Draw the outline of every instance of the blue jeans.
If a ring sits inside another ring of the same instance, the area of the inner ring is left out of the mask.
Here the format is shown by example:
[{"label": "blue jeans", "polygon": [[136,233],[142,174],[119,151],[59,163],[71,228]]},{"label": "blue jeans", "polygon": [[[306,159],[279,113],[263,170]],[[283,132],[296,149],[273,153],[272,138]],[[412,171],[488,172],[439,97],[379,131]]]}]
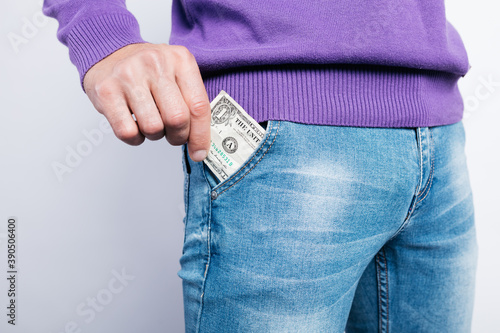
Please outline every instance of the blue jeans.
[{"label": "blue jeans", "polygon": [[443,126],[411,128],[373,128],[309,125],[283,121],[268,121],[265,138],[249,160],[231,177],[220,183],[204,164],[190,160],[184,145],[185,199],[185,236],[179,275],[183,281],[186,332],[308,332],[441,332],[470,332],[473,305],[477,251],[473,204],[464,151],[465,134],[462,122]]}]

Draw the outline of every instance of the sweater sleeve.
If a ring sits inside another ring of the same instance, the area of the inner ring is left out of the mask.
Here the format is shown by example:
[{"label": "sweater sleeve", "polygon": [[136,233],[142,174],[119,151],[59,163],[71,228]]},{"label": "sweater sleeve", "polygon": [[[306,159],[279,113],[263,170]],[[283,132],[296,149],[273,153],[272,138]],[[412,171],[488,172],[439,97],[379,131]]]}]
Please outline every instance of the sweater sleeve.
[{"label": "sweater sleeve", "polygon": [[80,80],[83,88],[83,79],[88,70],[95,64],[115,51],[129,44],[145,42],[140,35],[139,25],[136,19],[127,9],[124,0],[44,0],[43,11],[45,15],[55,18],[59,23],[57,38],[68,47],[71,61],[77,68],[80,76]]}]

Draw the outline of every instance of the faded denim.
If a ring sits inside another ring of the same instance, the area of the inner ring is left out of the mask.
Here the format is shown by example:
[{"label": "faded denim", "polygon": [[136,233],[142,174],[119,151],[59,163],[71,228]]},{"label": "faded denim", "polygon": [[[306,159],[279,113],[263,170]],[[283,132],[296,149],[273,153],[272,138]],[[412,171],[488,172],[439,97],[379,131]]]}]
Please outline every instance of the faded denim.
[{"label": "faded denim", "polygon": [[396,333],[447,332],[470,332],[473,302],[477,252],[473,202],[464,150],[465,134],[462,122],[442,126],[411,128],[372,128],[314,125],[272,120],[267,122],[265,138],[249,160],[231,177],[220,184],[203,162],[192,162],[184,145],[183,165],[185,176],[185,237],[178,275],[183,279],[186,332],[308,332],[392,332]]}]

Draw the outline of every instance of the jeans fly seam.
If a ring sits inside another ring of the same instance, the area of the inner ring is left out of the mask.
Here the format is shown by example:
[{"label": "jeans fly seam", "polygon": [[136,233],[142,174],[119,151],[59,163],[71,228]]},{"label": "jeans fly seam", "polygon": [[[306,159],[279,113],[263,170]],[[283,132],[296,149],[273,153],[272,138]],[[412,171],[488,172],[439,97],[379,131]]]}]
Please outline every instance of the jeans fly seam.
[{"label": "jeans fly seam", "polygon": [[426,187],[422,190],[421,194],[425,193],[424,197],[421,198],[416,204],[420,203],[421,201],[425,199],[430,192],[430,189],[433,181],[434,163],[434,144],[431,130],[429,127],[429,131],[431,140],[431,168],[429,177],[429,181],[427,183]]},{"label": "jeans fly seam", "polygon": [[421,185],[423,177],[423,152],[421,142],[420,126],[416,130],[417,134],[417,142],[418,150],[420,155],[419,158],[420,162],[419,169],[420,176],[418,185],[416,187],[414,196],[412,197],[412,201],[410,205],[409,212],[401,225],[391,238],[389,240],[393,239],[403,231],[408,224],[413,213],[415,209],[416,203],[418,197],[419,189]]},{"label": "jeans fly seam", "polygon": [[[257,152],[254,153],[251,159],[246,162],[242,167],[229,178],[227,180],[225,183],[227,184],[228,183],[235,177],[243,171],[247,165],[253,161],[266,144],[270,137],[271,128],[268,136],[266,136],[266,140],[264,142],[260,147]],[[214,190],[221,185],[219,183],[218,185],[214,187]],[[219,193],[219,194],[223,193],[226,189]],[[279,127],[279,122],[278,124],[278,129]]]},{"label": "jeans fly seam", "polygon": [[[273,145],[278,135],[280,124],[282,122],[279,122],[277,128],[276,127],[276,132],[272,141],[269,146],[264,153],[259,159],[243,176],[237,180],[232,184],[223,190],[218,194],[218,196],[220,195],[235,185],[240,181],[245,178],[247,174],[253,170],[260,162],[264,157]],[[265,145],[262,145],[261,150],[262,148]]]}]

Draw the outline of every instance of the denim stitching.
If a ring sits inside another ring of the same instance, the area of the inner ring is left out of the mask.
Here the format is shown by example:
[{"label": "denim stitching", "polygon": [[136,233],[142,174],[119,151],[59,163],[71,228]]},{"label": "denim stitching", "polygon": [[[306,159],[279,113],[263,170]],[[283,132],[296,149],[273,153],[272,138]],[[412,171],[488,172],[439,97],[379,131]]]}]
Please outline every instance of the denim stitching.
[{"label": "denim stitching", "polygon": [[402,232],[409,223],[409,221],[412,215],[415,210],[416,204],[417,204],[416,199],[418,196],[419,189],[421,185],[423,177],[423,153],[422,149],[421,140],[420,127],[417,127],[416,131],[417,133],[417,140],[418,150],[420,153],[420,160],[419,164],[420,174],[419,183],[416,188],[415,193],[412,199],[412,203],[410,205],[409,212],[401,225],[391,238],[390,237],[389,241],[393,239]]},{"label": "denim stitching", "polygon": [[[211,249],[210,245],[211,239],[211,216],[212,200],[210,200],[209,210],[208,215],[207,243],[207,247],[208,257],[205,269],[200,299],[200,308],[198,316],[197,326],[196,331],[199,333],[201,324],[201,317],[203,309],[204,301],[205,286],[210,263],[211,261]],[[274,143],[278,134],[281,121],[278,124],[274,138],[270,145],[265,152],[260,158],[254,166],[249,170],[239,179],[233,184],[219,193],[219,195],[221,194],[233,186],[246,176],[262,159],[267,153]],[[245,167],[257,156],[258,152],[245,164]],[[267,136],[266,140],[259,150],[260,151],[268,140],[270,136]],[[209,185],[207,177],[206,179],[206,174],[203,176]],[[240,171],[244,169],[243,166]]]},{"label": "denim stitching", "polygon": [[[204,299],[205,287],[209,266],[211,262],[211,249],[210,245],[211,241],[211,220],[212,200],[209,200],[208,214],[207,221],[207,262],[205,266],[205,270],[201,289],[200,302],[200,307],[197,320],[196,331],[198,333],[200,332],[201,323],[201,319],[204,303]],[[205,173],[202,173],[205,180],[209,189],[208,194],[210,198],[210,185]]]},{"label": "denim stitching", "polygon": [[376,261],[377,279],[378,298],[379,312],[378,310],[379,318],[379,331],[382,331],[381,308],[382,310],[381,297],[381,280],[379,264],[380,260],[379,258],[379,254],[377,253],[376,257]]},{"label": "denim stitching", "polygon": [[[385,248],[383,247],[376,256],[377,279],[378,289],[379,318],[379,331],[382,333],[389,332],[389,311],[388,307],[389,301],[389,282],[387,261],[385,252]],[[383,316],[384,312],[386,315],[386,324],[384,328],[383,324]],[[386,299],[385,300],[385,307],[382,303],[382,298]],[[385,285],[385,293],[382,289],[383,284]],[[384,275],[385,281],[382,281],[382,277],[383,273]],[[383,265],[381,262],[381,257],[383,257]]]},{"label": "denim stitching", "polygon": [[[278,135],[279,129],[281,122],[279,122],[277,128],[276,127],[276,132],[272,142],[264,153],[259,159],[242,177],[237,180],[232,184],[223,190],[219,193],[218,192],[218,196],[220,195],[235,185],[240,181],[251,171],[255,168],[256,164],[257,166],[270,149],[274,143]],[[253,160],[257,155],[256,153],[252,159]],[[244,166],[246,167],[251,160]],[[261,150],[263,148],[264,144],[261,146]],[[245,168],[241,168],[240,171],[241,171]]]},{"label": "denim stitching", "polygon": [[417,128],[418,132],[418,142],[420,163],[419,162],[420,176],[419,181],[416,192],[418,196],[418,193],[422,184],[423,178],[423,158],[422,141],[421,128],[419,127]]},{"label": "denim stitching", "polygon": [[207,236],[207,240],[208,256],[204,274],[200,298],[200,307],[198,316],[197,327],[197,332],[201,331],[200,330],[201,322],[201,318],[204,304],[204,300],[205,286],[207,278],[208,271],[211,260],[211,253],[210,248],[211,236],[210,238],[211,230],[211,208],[210,208],[208,224]]},{"label": "denim stitching", "polygon": [[[230,182],[229,181],[235,177],[244,170],[247,165],[252,162],[263,148],[271,136],[269,131],[269,135],[267,135],[265,140],[264,142],[260,147],[258,151],[254,154],[253,154],[252,158],[245,163],[238,171],[229,178],[227,179],[226,184]],[[221,186],[220,185],[220,184],[218,184],[214,189]],[[279,129],[280,122],[278,122],[278,127]],[[225,190],[219,193],[219,194],[225,191]]]},{"label": "denim stitching", "polygon": [[[434,143],[431,129],[429,127],[429,131],[432,145],[431,146],[431,169],[430,174],[429,176],[430,180],[422,192],[426,191],[424,197],[419,200],[416,204],[420,203],[421,201],[425,199],[428,194],[430,193],[430,189],[433,181],[434,163]],[[427,188],[427,192],[426,190]]]},{"label": "denim stitching", "polygon": [[[422,190],[418,192],[417,196],[419,196],[423,194],[429,185],[429,183],[431,180],[430,174],[429,177],[425,186]],[[432,148],[429,148],[431,151],[431,164],[432,162]],[[430,143],[429,142],[429,147],[430,147]],[[430,130],[429,128],[429,132],[430,134]],[[432,173],[432,169],[431,167],[431,171]]]},{"label": "denim stitching", "polygon": [[386,332],[389,332],[389,287],[389,273],[388,268],[386,255],[385,250],[385,248],[383,248],[383,254],[385,266],[386,278],[386,315],[387,319],[386,326]]}]

